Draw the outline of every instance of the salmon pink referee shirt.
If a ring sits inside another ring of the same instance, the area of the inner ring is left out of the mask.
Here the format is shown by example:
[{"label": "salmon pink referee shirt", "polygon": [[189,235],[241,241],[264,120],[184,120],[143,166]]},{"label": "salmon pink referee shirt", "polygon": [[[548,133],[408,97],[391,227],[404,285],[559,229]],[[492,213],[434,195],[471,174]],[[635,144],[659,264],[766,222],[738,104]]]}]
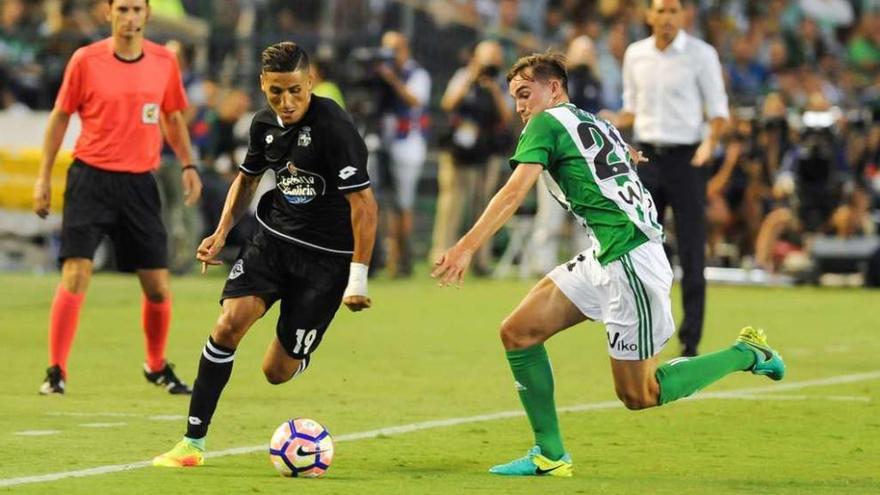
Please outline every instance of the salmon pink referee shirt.
[{"label": "salmon pink referee shirt", "polygon": [[54,106],[67,114],[78,113],[82,123],[82,130],[72,156],[90,165],[107,171],[140,173],[154,170],[159,164],[162,139],[159,123],[160,112],[169,113],[186,109],[187,103],[176,56],[160,45],[144,39],[142,57],[132,61],[124,61],[114,55],[112,37],[78,49],[72,56],[65,70],[64,79]]}]

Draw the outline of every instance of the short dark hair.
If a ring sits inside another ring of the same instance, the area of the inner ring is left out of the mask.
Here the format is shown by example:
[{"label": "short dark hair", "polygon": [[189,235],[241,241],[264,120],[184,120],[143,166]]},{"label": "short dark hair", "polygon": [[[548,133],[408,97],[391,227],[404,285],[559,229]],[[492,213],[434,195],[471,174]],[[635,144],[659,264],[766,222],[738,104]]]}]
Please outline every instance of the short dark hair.
[{"label": "short dark hair", "polygon": [[261,68],[262,72],[294,72],[298,70],[308,70],[310,65],[309,58],[305,50],[294,42],[286,41],[269,46],[262,52],[261,61],[262,65]]},{"label": "short dark hair", "polygon": [[[114,1],[115,0],[108,0],[108,4],[111,6],[113,5]],[[145,0],[145,4],[148,5],[149,5],[149,0]]]},{"label": "short dark hair", "polygon": [[[551,52],[541,54],[534,54],[522,57],[514,64],[507,74],[507,79],[508,83],[514,78],[518,76],[528,80],[536,80],[544,82],[550,79],[560,79],[563,90],[567,93],[568,79],[564,58],[562,54]],[[530,69],[529,73],[525,72]]]}]

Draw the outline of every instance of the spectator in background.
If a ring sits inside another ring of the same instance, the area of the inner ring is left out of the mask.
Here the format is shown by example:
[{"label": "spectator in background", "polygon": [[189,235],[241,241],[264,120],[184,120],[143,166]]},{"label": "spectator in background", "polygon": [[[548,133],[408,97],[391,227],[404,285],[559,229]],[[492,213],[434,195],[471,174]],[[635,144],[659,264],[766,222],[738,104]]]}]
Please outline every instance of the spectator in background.
[{"label": "spectator in background", "polygon": [[766,170],[766,179],[769,184],[780,170],[783,158],[789,150],[792,141],[786,113],[785,101],[779,93],[773,91],[765,96],[761,106],[760,117],[758,124],[757,145],[761,152]]},{"label": "spectator in background", "polygon": [[571,35],[572,28],[569,20],[566,17],[562,0],[548,0],[546,8],[546,14],[544,18],[542,39],[545,44],[554,49],[559,49],[565,45]]},{"label": "spectator in background", "polygon": [[[236,137],[234,130],[236,125],[244,116],[251,107],[251,99],[245,91],[235,88],[226,88],[218,92],[216,106],[206,118],[209,131],[204,152],[205,164],[203,200],[201,204],[203,227],[209,229],[219,221],[225,199],[236,172],[236,168],[243,158],[236,153],[244,141]],[[252,215],[245,215],[234,227],[227,238],[228,249],[222,255],[234,256],[238,247],[243,245],[256,228],[256,221]]]},{"label": "spectator in background", "polygon": [[28,6],[21,0],[4,0],[0,9],[0,66],[8,67],[10,71],[10,89],[17,99],[31,108],[35,108],[48,106],[47,102],[42,102],[43,68],[38,62],[37,58],[40,42],[36,25],[28,14]]},{"label": "spectator in background", "polygon": [[780,37],[776,37],[768,43],[767,54],[767,58],[768,62],[767,67],[770,73],[771,82],[769,84],[774,85],[772,79],[781,73],[787,70],[790,66],[788,52],[788,47],[784,39]]},{"label": "spectator in background", "polygon": [[599,51],[598,66],[598,72],[601,76],[602,84],[602,107],[613,112],[619,111],[622,106],[623,85],[622,80],[622,66],[624,54],[629,41],[625,22],[616,22],[609,28]]},{"label": "spectator in background", "polygon": [[595,114],[602,110],[602,84],[598,76],[596,50],[593,41],[586,35],[581,35],[571,41],[566,52],[566,67],[568,74],[568,92],[571,102],[579,108]]},{"label": "spectator in background", "polygon": [[[449,114],[450,134],[439,157],[437,210],[434,225],[432,247],[429,257],[431,263],[456,241],[462,224],[465,207],[472,219],[482,210],[493,193],[500,171],[501,163],[493,158],[502,146],[501,142],[508,136],[512,112],[506,99],[502,72],[503,54],[501,45],[497,41],[485,40],[477,45],[468,64],[457,71],[450,80],[441,101],[441,109]],[[489,272],[490,259],[489,242],[477,254],[474,265],[475,274],[485,274]]]},{"label": "spectator in background", "polygon": [[876,233],[877,228],[870,216],[870,195],[863,187],[857,186],[847,195],[841,205],[836,208],[829,221],[830,234],[843,239],[872,235]]},{"label": "spectator in background", "polygon": [[342,108],[346,108],[344,97],[341,90],[338,85],[329,74],[329,69],[331,65],[331,58],[323,57],[319,56],[317,56],[310,66],[313,83],[313,94],[331,99]]},{"label": "spectator in background", "polygon": [[768,180],[763,161],[763,152],[756,139],[756,113],[753,107],[741,107],[732,113],[730,130],[727,134],[725,152],[707,185],[708,252],[709,258],[730,266],[744,256],[750,256],[764,212],[765,196],[769,194]]},{"label": "spectator in background", "polygon": [[829,47],[823,38],[818,26],[814,20],[806,17],[801,20],[799,29],[793,32],[789,32],[786,37],[788,61],[791,66],[797,67],[805,65],[815,68],[818,67],[823,57],[830,53]]},{"label": "spectator in background", "polygon": [[[44,88],[47,95],[56,95],[61,85],[65,65],[76,49],[98,39],[93,35],[96,31],[92,20],[86,12],[71,1],[47,5],[48,12],[46,25],[49,31],[39,56],[40,62],[44,66],[45,76]],[[52,9],[57,6],[57,10]]]},{"label": "spectator in background", "polygon": [[9,87],[9,79],[6,71],[0,66],[0,112],[10,115],[20,116],[29,114],[33,111],[29,107],[17,99],[15,95]]},{"label": "spectator in background", "polygon": [[732,60],[727,64],[726,68],[730,97],[734,103],[745,105],[753,105],[764,90],[768,80],[769,74],[766,68],[757,62],[754,47],[746,36],[738,36],[733,39],[731,50]]},{"label": "spectator in background", "polygon": [[836,29],[848,27],[853,24],[855,18],[855,14],[851,0],[799,0],[800,6],[805,16],[814,20],[819,23],[821,28],[829,34],[833,34]]},{"label": "spectator in background", "polygon": [[520,5],[519,0],[498,0],[498,14],[494,24],[487,32],[486,37],[499,43],[503,51],[503,66],[511,66],[522,53],[536,50],[538,46],[538,41],[536,37],[530,34],[528,26],[520,21]]},{"label": "spectator in background", "polygon": [[[194,265],[193,254],[198,246],[198,235],[200,231],[198,213],[194,208],[185,208],[183,187],[180,180],[181,166],[173,148],[166,142],[162,148],[160,165],[155,174],[162,206],[162,216],[167,234],[169,270],[176,275],[189,272]],[[193,123],[207,102],[202,79],[195,75],[192,69],[193,48],[171,39],[165,44],[165,48],[176,56],[180,70],[182,83],[187,96],[189,106],[181,112],[192,135]],[[200,151],[193,138],[193,150],[194,158],[198,159]]]},{"label": "spectator in background", "polygon": [[418,183],[427,154],[426,132],[428,125],[427,107],[430,95],[431,79],[427,71],[412,59],[408,39],[399,32],[389,31],[382,36],[382,47],[393,55],[390,61],[379,65],[377,74],[386,87],[380,102],[381,140],[387,155],[394,201],[388,224],[388,253],[386,267],[391,277],[402,276],[407,277],[412,274],[412,262],[410,240],[413,227],[413,215]]},{"label": "spectator in background", "polygon": [[827,100],[820,92],[810,93],[803,117],[797,144],[791,147],[784,157],[779,174],[774,178],[773,189],[775,208],[764,218],[755,243],[755,253],[757,265],[769,271],[797,272],[803,270],[808,262],[806,254],[809,238],[815,234],[832,231],[830,221],[834,212],[841,203],[841,180],[848,171],[843,152],[835,130],[835,117]]},{"label": "spectator in background", "polygon": [[159,16],[170,19],[181,20],[185,19],[186,15],[186,12],[180,0],[151,0],[150,4],[153,15]]},{"label": "spectator in background", "polygon": [[791,175],[794,181],[798,204],[797,216],[801,222],[806,233],[817,233],[825,230],[832,213],[841,200],[842,194],[841,184],[849,172],[843,145],[839,138],[835,113],[831,111],[831,106],[826,97],[820,92],[812,92],[809,97],[808,104],[802,117],[802,124],[798,144],[789,151],[784,160],[781,172]]},{"label": "spectator in background", "polygon": [[880,68],[880,14],[873,12],[868,12],[863,18],[856,33],[850,40],[847,47],[847,53],[850,63],[852,63],[858,71],[865,75],[876,73]]}]

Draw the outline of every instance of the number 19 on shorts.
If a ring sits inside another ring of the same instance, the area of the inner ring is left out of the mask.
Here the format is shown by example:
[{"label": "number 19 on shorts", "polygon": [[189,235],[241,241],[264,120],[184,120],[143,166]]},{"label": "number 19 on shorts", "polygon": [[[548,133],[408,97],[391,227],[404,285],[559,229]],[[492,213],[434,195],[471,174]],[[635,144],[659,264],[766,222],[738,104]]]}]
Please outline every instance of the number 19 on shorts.
[{"label": "number 19 on shorts", "polygon": [[317,336],[317,330],[315,329],[308,330],[304,329],[296,329],[295,334],[296,341],[292,351],[295,354],[308,354]]}]

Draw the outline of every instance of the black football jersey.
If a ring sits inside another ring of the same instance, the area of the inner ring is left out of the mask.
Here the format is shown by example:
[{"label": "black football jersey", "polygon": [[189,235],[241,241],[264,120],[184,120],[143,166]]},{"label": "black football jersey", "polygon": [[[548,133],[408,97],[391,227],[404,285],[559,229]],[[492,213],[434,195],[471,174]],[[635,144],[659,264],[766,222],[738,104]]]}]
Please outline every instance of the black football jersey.
[{"label": "black football jersey", "polygon": [[349,204],[344,195],[370,187],[370,180],[366,169],[367,149],[349,115],[330,99],[312,95],[310,106],[301,121],[285,127],[271,108],[263,109],[254,116],[250,129],[250,141],[246,158],[238,168],[247,175],[260,175],[270,168],[276,172],[276,187],[260,198],[256,216],[263,228],[281,239],[320,251],[348,257],[353,253],[353,237]]}]

